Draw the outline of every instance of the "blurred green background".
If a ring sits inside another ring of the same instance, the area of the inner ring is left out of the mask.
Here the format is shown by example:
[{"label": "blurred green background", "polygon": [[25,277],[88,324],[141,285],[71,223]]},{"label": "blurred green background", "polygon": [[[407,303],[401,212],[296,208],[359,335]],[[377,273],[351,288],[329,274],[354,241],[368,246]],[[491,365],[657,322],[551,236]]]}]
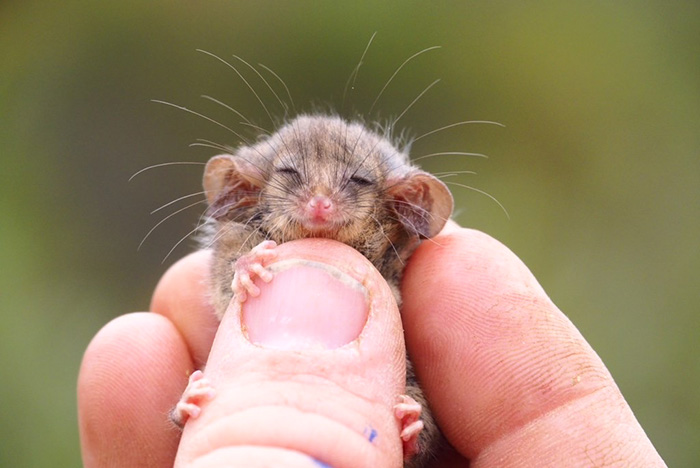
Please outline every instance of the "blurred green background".
[{"label": "blurred green background", "polygon": [[[240,119],[199,95],[208,94],[230,104],[264,127],[269,125],[263,110],[233,71],[195,49],[204,49],[230,60],[233,53],[271,67],[287,82],[299,110],[310,110],[313,104],[341,108],[344,85],[373,32],[378,32],[345,106],[366,112],[382,86],[404,59],[424,48],[439,44],[442,49],[425,54],[404,68],[379,102],[382,117],[397,116],[433,79],[442,78],[400,121],[413,136],[461,120],[497,120],[507,128],[479,125],[456,127],[415,143],[413,155],[455,150],[488,153],[489,159],[448,156],[426,159],[424,166],[431,171],[473,170],[479,173],[451,179],[491,193],[509,210],[510,220],[492,200],[476,192],[453,186],[460,224],[485,231],[504,242],[526,262],[554,300],[576,324],[605,361],[654,444],[671,466],[700,466],[700,308],[700,5],[696,2],[311,2],[194,2],[188,1],[44,2],[24,0],[0,3],[0,314],[0,466],[75,466],[80,464],[75,402],[75,384],[82,353],[97,330],[114,316],[148,307],[151,290],[167,267],[194,247],[185,241],[161,264],[167,253],[196,223],[201,209],[192,208],[164,222],[137,251],[143,236],[170,211],[149,212],[174,198],[200,190],[201,166],[176,166],[149,171],[127,182],[138,169],[168,161],[205,161],[216,151],[187,145],[200,138],[236,145],[233,135],[204,120],[149,100],[162,99],[192,108],[231,126]],[[269,105],[281,112],[257,78],[241,67]]]}]

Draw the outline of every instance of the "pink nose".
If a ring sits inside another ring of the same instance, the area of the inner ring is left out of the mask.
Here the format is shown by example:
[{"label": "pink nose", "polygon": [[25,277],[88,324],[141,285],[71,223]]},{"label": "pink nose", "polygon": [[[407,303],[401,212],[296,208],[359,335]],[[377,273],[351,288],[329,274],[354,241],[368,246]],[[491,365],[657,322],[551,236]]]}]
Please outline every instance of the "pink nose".
[{"label": "pink nose", "polygon": [[332,213],[334,209],[333,202],[326,196],[320,195],[316,195],[310,199],[307,204],[307,209],[310,216],[316,219],[325,219]]}]

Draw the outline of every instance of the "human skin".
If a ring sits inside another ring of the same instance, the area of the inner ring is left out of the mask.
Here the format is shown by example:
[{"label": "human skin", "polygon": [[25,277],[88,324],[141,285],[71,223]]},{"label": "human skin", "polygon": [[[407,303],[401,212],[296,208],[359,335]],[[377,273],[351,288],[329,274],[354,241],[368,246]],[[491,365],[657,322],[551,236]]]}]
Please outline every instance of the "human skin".
[{"label": "human skin", "polygon": [[[665,466],[598,356],[562,312],[557,309],[524,264],[506,247],[483,233],[450,225],[432,241],[423,242],[407,265],[403,282],[402,332],[398,314],[387,285],[359,254],[344,245],[328,241],[305,240],[278,247],[280,259],[310,259],[336,267],[366,287],[368,299],[347,312],[351,316],[341,328],[359,331],[339,335],[331,325],[307,324],[315,344],[281,338],[250,318],[265,313],[265,304],[248,299],[243,307],[244,327],[234,304],[219,325],[206,299],[209,251],[196,252],[171,267],[156,288],[149,313],[129,313],[110,322],[95,337],[85,353],[78,383],[79,422],[84,466],[173,466],[174,460],[184,466],[330,466],[401,466],[401,447],[392,407],[404,381],[404,340],[439,425],[452,446],[440,453],[433,466],[505,467],[510,466]],[[183,434],[168,421],[167,415],[181,395],[189,373],[206,365],[205,376],[211,377],[217,392],[213,399],[202,404],[202,415],[188,423]],[[261,285],[262,297],[297,297],[317,285],[319,268],[301,268],[293,282],[280,277]],[[357,291],[323,289],[329,310],[342,307]],[[253,345],[247,338],[251,332],[264,344]],[[358,324],[370,313],[363,329]]]}]

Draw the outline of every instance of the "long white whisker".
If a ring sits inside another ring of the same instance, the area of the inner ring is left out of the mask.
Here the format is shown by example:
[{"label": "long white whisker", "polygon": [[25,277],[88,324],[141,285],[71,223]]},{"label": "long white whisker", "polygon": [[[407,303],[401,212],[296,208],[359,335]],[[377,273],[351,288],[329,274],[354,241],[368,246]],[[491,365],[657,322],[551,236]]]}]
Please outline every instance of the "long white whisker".
[{"label": "long white whisker", "polygon": [[189,237],[200,229],[201,229],[203,225],[202,224],[198,224],[194,229],[190,231],[175,244],[170,250],[164,258],[161,263],[164,263],[167,259],[177,247]]},{"label": "long white whisker", "polygon": [[229,110],[237,115],[241,118],[247,123],[251,123],[250,120],[241,113],[232,107],[228,105],[217,99],[207,95],[201,95],[202,98],[209,100]]},{"label": "long white whisker", "polygon": [[213,235],[211,240],[202,248],[206,250],[210,248],[224,235],[226,230],[231,230],[233,225],[229,223],[223,226],[223,227],[218,229],[216,233],[216,234]]},{"label": "long white whisker", "polygon": [[370,215],[370,217],[374,220],[381,231],[382,235],[386,238],[396,255],[397,258],[402,265],[406,265],[405,264],[401,258],[394,244],[391,240],[387,235],[382,225],[381,224],[374,215]]},{"label": "long white whisker", "polygon": [[153,214],[165,208],[182,200],[196,196],[205,194],[205,191],[200,191],[195,193],[194,193],[183,196],[171,201],[152,211],[151,212],[150,214]]},{"label": "long white whisker", "polygon": [[245,78],[237,69],[237,68],[230,63],[214,54],[210,52],[206,51],[202,49],[195,49],[199,52],[203,53],[212,57],[220,61],[226,65],[234,71],[241,79],[251,91],[257,99],[265,111],[269,118],[270,122],[274,125],[274,120],[272,116],[267,107],[259,96],[255,90]]},{"label": "long white whisker", "polygon": [[196,205],[200,204],[204,202],[204,200],[200,200],[196,202],[186,206],[170,214],[157,223],[144,237],[137,248],[138,252],[146,240],[156,228],[157,228],[167,220],[176,215]]},{"label": "long white whisker", "polygon": [[282,78],[270,68],[261,63],[258,63],[259,66],[266,70],[270,73],[281,83],[285,90],[292,106],[292,110],[296,113],[296,110],[295,105],[288,87]]},{"label": "long white whisker", "polygon": [[[417,231],[415,224],[410,221],[407,217],[402,216],[400,217],[404,219],[400,219],[396,217],[391,217],[389,218],[395,220],[400,223],[404,223],[408,224],[412,227],[414,231]],[[436,245],[441,246],[441,244],[440,244],[432,238],[426,238],[425,241],[429,241],[434,243]],[[434,215],[426,210],[421,210],[423,211],[429,216],[433,218],[435,217]],[[445,222],[450,218],[442,218]],[[408,203],[406,204],[413,205],[409,203]]]},{"label": "long white whisker", "polygon": [[493,196],[482,190],[463,184],[455,182],[446,181],[445,183],[449,185],[453,185],[468,189],[476,192],[486,196],[492,200],[500,207],[507,217],[510,220],[510,215],[503,205]]},{"label": "long white whisker", "polygon": [[353,70],[350,75],[345,85],[341,105],[341,111],[344,110],[345,103],[348,87],[350,87],[350,89],[354,89],[355,83],[361,67],[363,63],[365,57],[374,39],[377,34],[376,30],[371,37],[358,63]]},{"label": "long white whisker", "polygon": [[436,152],[438,153],[433,153],[416,157],[411,159],[412,162],[418,161],[420,160],[438,156],[447,155],[455,155],[472,156],[484,158],[488,159],[487,155],[481,153],[463,152]]},{"label": "long white whisker", "polygon": [[368,112],[368,116],[370,114],[381,97],[386,89],[403,67],[415,58],[429,51],[441,48],[441,46],[433,46],[416,53],[405,60],[396,70],[385,84],[375,99],[370,108]]},{"label": "long white whisker", "polygon": [[413,143],[414,142],[428,136],[441,131],[454,127],[462,125],[473,124],[483,124],[494,125],[505,128],[505,125],[498,122],[493,121],[477,120],[471,121],[464,121],[455,123],[430,131],[412,139]]},{"label": "long white whisker", "polygon": [[176,165],[204,165],[207,163],[199,162],[167,162],[153,165],[143,168],[132,175],[128,180],[128,183],[137,176],[142,173],[151,169],[167,166]]},{"label": "long white whisker", "polygon": [[158,100],[152,100],[152,102],[167,105],[192,114],[211,122],[227,130],[238,137],[240,139],[248,144],[249,144],[248,140],[238,133],[229,127],[213,119],[202,114],[192,110],[186,107],[177,105],[166,101]]},{"label": "long white whisker", "polygon": [[231,154],[235,152],[235,148],[230,147],[226,145],[220,144],[209,140],[203,139],[198,139],[197,142],[191,143],[187,146],[192,147],[206,147],[215,149],[223,151],[228,154]]},{"label": "long white whisker", "polygon": [[237,250],[237,254],[240,254],[243,248],[247,243],[253,235],[254,235],[261,230],[260,229],[259,227],[256,227],[246,238],[241,244],[238,251]]},{"label": "long white whisker", "polygon": [[419,212],[430,218],[435,218],[434,214],[428,210],[412,203],[411,202],[395,200],[394,202],[399,204],[403,204],[409,206]]},{"label": "long white whisker", "polygon": [[397,118],[393,120],[392,124],[392,128],[393,127],[420,98],[435,85],[441,80],[437,79],[423,90],[405,109]]},{"label": "long white whisker", "polygon": [[270,132],[266,129],[257,125],[251,123],[245,122],[241,122],[241,125],[247,126],[257,130],[268,135],[270,135]]},{"label": "long white whisker", "polygon": [[246,61],[237,55],[233,55],[233,57],[244,63],[246,65],[253,70],[264,83],[273,94],[284,110],[286,115],[288,112],[288,105],[282,101],[278,94],[274,90],[269,83],[262,75],[259,71]]},{"label": "long white whisker", "polygon": [[470,171],[464,170],[462,171],[440,172],[433,173],[433,175],[437,177],[438,179],[442,179],[450,177],[454,177],[460,175],[467,174],[474,175],[478,174],[474,171]]}]

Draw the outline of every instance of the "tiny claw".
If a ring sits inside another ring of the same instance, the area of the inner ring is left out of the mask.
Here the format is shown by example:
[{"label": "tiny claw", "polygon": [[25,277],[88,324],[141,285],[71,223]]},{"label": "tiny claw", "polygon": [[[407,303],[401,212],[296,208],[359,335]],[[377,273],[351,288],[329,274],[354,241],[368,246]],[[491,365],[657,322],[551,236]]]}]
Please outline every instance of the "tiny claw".
[{"label": "tiny claw", "polygon": [[244,272],[243,271],[240,275],[239,280],[240,285],[247,291],[251,290],[255,287],[253,282],[249,274]]},{"label": "tiny claw", "polygon": [[176,406],[175,410],[178,414],[187,416],[182,420],[185,421],[189,418],[196,418],[201,413],[201,409],[198,405],[181,402],[179,402]]},{"label": "tiny claw", "polygon": [[418,420],[403,429],[400,435],[401,439],[405,442],[409,442],[413,438],[417,438],[418,434],[421,432],[424,427],[424,424],[422,420]]},{"label": "tiny claw", "polygon": [[252,265],[251,266],[251,270],[260,278],[265,282],[268,283],[272,280],[273,276],[271,272],[263,267],[261,264],[257,263]]},{"label": "tiny claw", "polygon": [[247,291],[250,296],[252,297],[256,297],[260,295],[260,289],[256,286],[253,284],[251,284],[248,289]]},{"label": "tiny claw", "polygon": [[275,241],[271,240],[266,240],[264,241],[263,241],[255,247],[253,249],[254,252],[257,248],[258,251],[267,251],[267,253],[271,253],[272,249],[276,248],[277,244]]},{"label": "tiny claw", "polygon": [[420,417],[422,410],[422,406],[412,398],[407,395],[402,395],[398,397],[399,402],[394,407],[395,416],[401,420],[405,418],[410,418],[416,420]]},{"label": "tiny claw", "polygon": [[245,292],[243,291],[238,291],[240,292],[236,292],[235,297],[237,302],[241,303],[241,304],[245,302],[247,298],[247,296]]}]

